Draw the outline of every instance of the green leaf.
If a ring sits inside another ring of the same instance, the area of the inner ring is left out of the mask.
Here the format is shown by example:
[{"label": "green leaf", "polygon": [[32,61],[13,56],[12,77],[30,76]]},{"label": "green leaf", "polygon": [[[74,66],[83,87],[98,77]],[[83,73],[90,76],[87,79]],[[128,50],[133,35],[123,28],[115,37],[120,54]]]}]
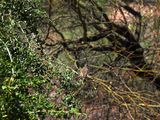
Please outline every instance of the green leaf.
[{"label": "green leaf", "polygon": [[76,108],[71,108],[70,113],[79,113],[79,110]]},{"label": "green leaf", "polygon": [[8,86],[2,86],[2,88],[4,91],[7,87]]}]

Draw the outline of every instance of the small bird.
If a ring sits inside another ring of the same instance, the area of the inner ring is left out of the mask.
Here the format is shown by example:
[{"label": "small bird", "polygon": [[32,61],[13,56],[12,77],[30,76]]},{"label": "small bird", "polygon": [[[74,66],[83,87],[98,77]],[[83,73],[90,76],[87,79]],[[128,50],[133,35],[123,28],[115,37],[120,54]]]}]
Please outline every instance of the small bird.
[{"label": "small bird", "polygon": [[88,68],[86,63],[85,66],[82,68],[80,70],[79,76],[83,78],[87,77],[88,72]]}]

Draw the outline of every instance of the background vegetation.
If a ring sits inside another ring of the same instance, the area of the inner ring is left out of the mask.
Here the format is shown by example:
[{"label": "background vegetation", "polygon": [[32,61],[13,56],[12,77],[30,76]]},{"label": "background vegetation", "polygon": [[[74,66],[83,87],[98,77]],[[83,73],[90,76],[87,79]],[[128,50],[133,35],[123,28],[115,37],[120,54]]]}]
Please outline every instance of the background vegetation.
[{"label": "background vegetation", "polygon": [[160,59],[159,53],[160,27],[160,1],[152,1],[148,2],[144,1],[130,2],[127,1],[113,0],[49,0],[1,0],[0,5],[0,86],[0,119],[5,120],[39,120],[43,119],[50,120],[71,120],[103,120],[107,119],[111,120],[116,119],[131,120],[138,119],[159,119],[160,103],[159,91],[160,87],[159,65]]}]

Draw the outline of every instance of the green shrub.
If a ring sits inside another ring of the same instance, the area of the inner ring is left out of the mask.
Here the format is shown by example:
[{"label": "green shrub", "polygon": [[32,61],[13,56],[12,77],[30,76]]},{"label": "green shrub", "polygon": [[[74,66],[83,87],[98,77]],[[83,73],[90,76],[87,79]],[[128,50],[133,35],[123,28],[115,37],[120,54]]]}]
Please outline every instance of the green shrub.
[{"label": "green shrub", "polygon": [[[71,95],[71,92],[66,93],[60,106],[57,106],[48,99],[48,95],[52,86],[50,82],[50,78],[53,77],[52,71],[49,70],[50,68],[48,64],[44,64],[44,58],[40,58],[36,54],[33,47],[35,43],[35,39],[39,39],[32,37],[38,35],[38,30],[40,23],[41,25],[41,20],[45,19],[45,11],[40,6],[43,1],[39,0],[3,0],[0,4],[0,51],[1,49],[0,56],[0,119],[8,120],[29,119],[33,120],[34,119],[38,119],[38,117],[45,118],[46,115],[51,115],[63,118],[70,115],[79,113],[78,109],[79,108],[75,105],[80,103]],[[63,81],[61,86],[58,90],[65,90],[65,91],[74,86],[70,86],[70,83],[74,76],[69,73],[60,73],[59,78]]]}]

